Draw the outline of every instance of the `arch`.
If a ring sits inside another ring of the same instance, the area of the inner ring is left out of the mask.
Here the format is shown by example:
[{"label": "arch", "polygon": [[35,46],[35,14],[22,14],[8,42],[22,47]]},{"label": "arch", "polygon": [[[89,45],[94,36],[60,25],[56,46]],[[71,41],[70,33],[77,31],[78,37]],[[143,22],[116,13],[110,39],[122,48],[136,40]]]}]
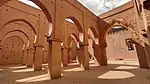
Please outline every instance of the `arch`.
[{"label": "arch", "polygon": [[113,25],[107,30],[106,35],[112,28],[120,26],[128,30],[130,28],[125,27],[125,26],[121,24],[119,25]]},{"label": "arch", "polygon": [[31,1],[41,8],[42,12],[43,11],[47,18],[50,23],[53,23],[51,15],[47,8],[46,8],[42,2],[42,0],[29,0]]},{"label": "arch", "polygon": [[94,39],[90,36],[88,38],[92,40],[92,42],[96,43],[95,42]]},{"label": "arch", "polygon": [[72,32],[70,36],[74,36],[71,38],[75,37],[76,41],[79,42],[80,42],[80,40],[78,36],[74,33],[73,34]]},{"label": "arch", "polygon": [[67,42],[69,48],[69,46],[72,41],[76,41],[75,42],[78,48],[78,42],[79,42],[76,37],[76,35],[72,34],[69,36],[68,35]]},{"label": "arch", "polygon": [[16,19],[9,21],[3,25],[1,29],[0,30],[0,31],[7,25],[14,22],[21,21],[29,25],[35,34],[37,35],[37,33],[34,27],[27,21],[23,19]]},{"label": "arch", "polygon": [[[127,22],[123,20],[123,21],[118,20],[114,19],[112,21],[106,29],[105,28],[102,34],[101,33],[101,38],[106,38],[106,36],[109,30],[114,27],[117,26],[122,26],[127,29],[131,31],[131,32],[135,34],[136,38],[137,39],[138,39],[137,35],[138,35],[135,30],[133,26],[133,25],[126,23]],[[116,26],[116,24],[117,24],[117,25]]]},{"label": "arch", "polygon": [[95,27],[89,27],[88,32],[88,38],[91,38],[94,43],[99,44],[98,39],[99,41],[99,37],[98,34],[94,28]]},{"label": "arch", "polygon": [[30,40],[27,34],[20,30],[14,30],[7,32],[4,36],[4,37],[8,34],[12,32],[13,32],[17,31],[22,33],[26,36],[28,40]]},{"label": "arch", "polygon": [[82,27],[80,23],[75,17],[71,16],[67,17],[67,19],[71,19],[75,24],[79,31],[80,32],[84,33],[82,32],[84,32]]},{"label": "arch", "polygon": [[[29,46],[29,38],[28,37],[26,37],[26,35],[24,33],[18,31],[19,33],[17,34],[17,33],[13,33],[13,32],[17,32],[17,31],[13,31],[6,34],[5,35],[3,39],[3,41],[9,37],[11,36],[19,36],[21,38],[21,36],[25,46],[26,45],[26,47]],[[19,34],[20,33],[20,34]],[[23,36],[22,36],[23,35]]]},{"label": "arch", "polygon": [[92,27],[89,27],[93,33],[94,37],[97,38],[98,38],[98,33],[97,33],[95,28],[91,26]]},{"label": "arch", "polygon": [[27,45],[25,42],[20,36],[14,35],[15,36],[11,36],[5,39],[4,40],[4,41],[12,37],[18,37],[20,40],[21,38],[21,40],[23,43],[23,48],[27,48],[28,43]]},{"label": "arch", "polygon": [[125,21],[121,21],[113,19],[110,25],[111,26],[105,29],[105,34],[113,27],[118,25],[114,25],[117,23],[120,25],[118,26],[122,26],[126,28],[127,28],[127,29],[135,32],[135,31],[134,27],[130,24],[126,23]]},{"label": "arch", "polygon": [[[48,20],[48,21],[52,23],[52,20],[51,15],[47,8],[46,8],[42,2],[44,0],[29,0],[31,1],[41,8],[41,9],[44,13],[46,16]],[[1,0],[0,3],[0,7],[9,1],[13,1],[11,0]]]},{"label": "arch", "polygon": [[21,39],[20,37],[15,35],[16,36],[11,36],[5,39],[6,40],[12,37],[17,37],[20,38],[21,40],[23,43],[24,45],[25,43],[22,38]]}]

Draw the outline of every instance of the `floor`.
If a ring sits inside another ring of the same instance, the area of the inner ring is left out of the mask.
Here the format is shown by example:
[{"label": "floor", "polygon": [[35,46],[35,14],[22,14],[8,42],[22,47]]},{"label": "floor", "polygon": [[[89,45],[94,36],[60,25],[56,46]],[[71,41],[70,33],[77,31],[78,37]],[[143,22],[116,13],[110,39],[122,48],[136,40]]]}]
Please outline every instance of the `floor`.
[{"label": "floor", "polygon": [[110,61],[108,66],[100,66],[95,65],[93,61],[90,62],[90,70],[84,71],[78,64],[74,63],[75,64],[70,64],[69,66],[62,69],[63,73],[63,77],[57,79],[51,80],[49,78],[47,72],[47,64],[43,64],[43,70],[34,72],[32,68],[27,68],[24,66],[15,65],[5,66],[0,66],[0,84],[150,84],[150,70],[142,69],[141,70],[138,66],[138,62],[135,60],[117,61],[112,60]]}]

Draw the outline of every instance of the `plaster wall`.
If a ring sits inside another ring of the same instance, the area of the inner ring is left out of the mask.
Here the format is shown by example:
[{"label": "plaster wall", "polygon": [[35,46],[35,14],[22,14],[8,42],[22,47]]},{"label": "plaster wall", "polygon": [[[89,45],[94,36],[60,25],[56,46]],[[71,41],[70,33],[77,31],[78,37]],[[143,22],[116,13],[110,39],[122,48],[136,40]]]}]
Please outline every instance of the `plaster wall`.
[{"label": "plaster wall", "polygon": [[126,43],[125,40],[129,38],[131,38],[131,33],[128,32],[128,30],[120,30],[120,31],[107,34],[106,38],[107,44],[107,49],[106,47],[107,53],[107,58],[111,60],[116,60],[114,59],[118,60],[116,59],[120,60],[118,59],[131,60],[136,60],[138,59],[136,49],[134,44],[134,50],[129,51],[127,45],[126,47]]},{"label": "plaster wall", "polygon": [[132,1],[130,2],[129,2],[123,5],[116,8],[105,13],[100,15],[99,17],[105,21],[107,23],[109,23],[107,24],[111,26],[107,26],[100,31],[102,34],[106,34],[108,30],[109,31],[113,26],[120,25],[121,25],[125,27],[131,32],[132,32],[132,36],[134,33],[133,39],[137,40],[138,36],[139,34],[140,36],[138,28],[137,21],[135,14],[136,14],[135,11],[134,5]]},{"label": "plaster wall", "polygon": [[0,64],[13,64],[22,63],[23,53],[23,51],[22,47],[23,49],[23,44],[24,44],[22,40],[23,39],[18,38],[20,37],[14,36],[12,37],[7,38],[4,42],[4,47],[1,51],[0,58],[1,62],[0,60]]}]

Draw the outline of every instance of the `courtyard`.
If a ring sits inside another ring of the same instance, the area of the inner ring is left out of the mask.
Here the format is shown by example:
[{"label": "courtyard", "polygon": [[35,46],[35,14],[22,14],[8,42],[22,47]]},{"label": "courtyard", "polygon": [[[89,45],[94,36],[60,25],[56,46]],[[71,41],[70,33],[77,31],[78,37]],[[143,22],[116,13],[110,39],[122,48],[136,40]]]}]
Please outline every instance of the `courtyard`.
[{"label": "courtyard", "polygon": [[0,84],[150,84],[150,0],[0,0],[0,68]]},{"label": "courtyard", "polygon": [[33,68],[26,68],[26,66],[14,65],[9,65],[0,66],[0,84],[105,84],[103,83],[108,84],[150,84],[150,70],[146,69],[140,69],[138,65],[138,61],[134,60],[121,60],[123,61],[117,60],[112,60],[107,63],[109,63],[108,66],[104,66],[98,67],[100,66],[95,65],[93,61],[90,61],[90,70],[88,70],[84,71],[77,63],[67,65],[69,66],[67,67],[62,68],[62,75],[63,77],[57,79],[49,80],[49,77],[47,73],[47,64],[43,64],[43,70],[41,71],[34,71]]}]

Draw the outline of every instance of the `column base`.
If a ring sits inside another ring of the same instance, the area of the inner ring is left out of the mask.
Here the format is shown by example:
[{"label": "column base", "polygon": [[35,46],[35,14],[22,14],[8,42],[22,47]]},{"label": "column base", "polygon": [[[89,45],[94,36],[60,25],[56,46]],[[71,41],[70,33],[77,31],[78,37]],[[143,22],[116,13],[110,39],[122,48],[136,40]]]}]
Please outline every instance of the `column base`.
[{"label": "column base", "polygon": [[33,66],[33,62],[34,52],[34,48],[29,48],[28,51],[27,62],[27,66],[28,68],[32,68]]},{"label": "column base", "polygon": [[62,61],[63,67],[67,67],[68,65],[68,48],[64,47],[62,47],[61,49],[62,59],[61,57]]},{"label": "column base", "polygon": [[61,76],[58,76],[50,77],[51,80],[57,79],[62,77],[64,76],[59,75]]},{"label": "column base", "polygon": [[40,45],[36,45],[34,46],[35,50],[34,63],[33,61],[34,65],[34,71],[38,71],[42,70],[42,64],[43,50],[44,46]]},{"label": "column base", "polygon": [[90,70],[90,68],[88,67],[84,67],[84,70]]},{"label": "column base", "polygon": [[67,64],[63,64],[63,67],[67,67],[69,65]]},{"label": "column base", "polygon": [[81,62],[82,66],[84,69],[85,70],[89,70],[90,69],[89,66],[89,57],[88,48],[88,44],[84,44],[80,43],[80,47],[81,53],[80,51],[81,55]]},{"label": "column base", "polygon": [[31,65],[27,65],[27,68],[33,68],[33,66]]},{"label": "column base", "polygon": [[42,68],[38,69],[34,69],[34,71],[42,71]]},{"label": "column base", "polygon": [[26,66],[26,64],[21,64],[22,66]]},{"label": "column base", "polygon": [[106,52],[106,48],[104,47],[100,47],[100,64],[101,66],[105,66],[108,65],[107,60]]}]

